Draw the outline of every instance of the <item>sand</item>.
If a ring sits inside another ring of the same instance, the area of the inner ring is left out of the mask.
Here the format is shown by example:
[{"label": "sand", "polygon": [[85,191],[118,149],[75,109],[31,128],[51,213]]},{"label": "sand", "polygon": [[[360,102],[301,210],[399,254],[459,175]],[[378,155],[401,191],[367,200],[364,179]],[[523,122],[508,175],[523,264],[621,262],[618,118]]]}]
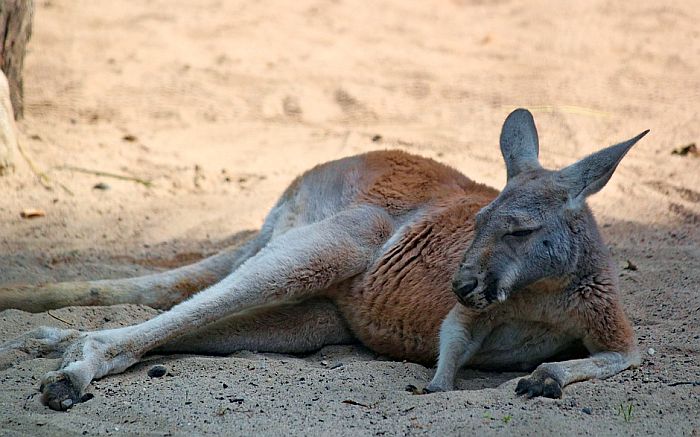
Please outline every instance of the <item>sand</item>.
[{"label": "sand", "polygon": [[[317,163],[373,149],[399,148],[449,163],[479,182],[502,188],[506,176],[496,142],[504,116],[517,105],[531,108],[539,125],[542,163],[555,168],[649,128],[652,132],[629,153],[606,188],[590,202],[620,268],[621,295],[638,337],[644,365],[603,381],[590,381],[566,387],[562,400],[520,399],[512,393],[518,373],[461,372],[458,392],[414,397],[404,387],[426,385],[434,371],[416,364],[386,360],[359,346],[332,346],[305,357],[241,352],[229,357],[154,356],[124,373],[95,382],[89,390],[96,397],[64,413],[51,412],[37,401],[38,378],[59,363],[54,359],[29,359],[0,372],[0,435],[200,435],[213,434],[322,435],[489,434],[550,435],[698,435],[700,431],[700,386],[678,383],[700,381],[700,157],[671,155],[672,149],[700,141],[700,11],[694,1],[581,2],[513,1],[376,2],[365,1],[226,2],[45,0],[37,2],[34,31],[25,65],[25,119],[18,124],[24,149],[39,168],[49,171],[53,190],[43,189],[22,160],[15,175],[0,180],[0,284],[122,277],[158,271],[209,255],[258,225],[278,194],[299,173]],[[145,307],[121,306],[105,308],[68,308],[37,315],[10,309],[0,313],[0,342],[39,325],[96,328],[129,324],[153,316],[157,311]],[[66,170],[66,166],[129,175],[154,182],[153,186]],[[171,375],[152,380],[146,372],[155,363],[165,364]],[[47,216],[30,220],[19,217],[23,208],[42,208]],[[623,269],[628,260],[638,269]]]}]

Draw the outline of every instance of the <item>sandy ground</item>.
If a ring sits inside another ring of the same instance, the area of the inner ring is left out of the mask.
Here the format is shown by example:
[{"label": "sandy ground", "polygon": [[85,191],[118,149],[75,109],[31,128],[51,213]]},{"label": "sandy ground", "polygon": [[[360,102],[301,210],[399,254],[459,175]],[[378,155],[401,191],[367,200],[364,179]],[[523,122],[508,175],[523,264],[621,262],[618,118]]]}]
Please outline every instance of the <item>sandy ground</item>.
[{"label": "sandy ground", "polygon": [[[150,435],[263,434],[356,435],[622,434],[697,435],[700,431],[700,386],[676,383],[700,381],[700,157],[670,155],[673,148],[700,140],[700,11],[694,1],[581,2],[499,1],[382,2],[337,0],[283,2],[38,0],[34,33],[26,63],[26,118],[19,124],[23,145],[38,167],[50,170],[54,190],[42,189],[22,161],[16,174],[0,181],[0,284],[128,276],[157,271],[214,253],[241,232],[257,228],[278,194],[298,173],[320,162],[373,149],[400,148],[449,163],[479,181],[501,188],[506,175],[496,143],[503,117],[515,106],[529,106],[539,123],[542,163],[556,168],[650,127],[653,132],[632,150],[606,188],[590,202],[620,266],[631,260],[638,270],[619,270],[623,301],[634,323],[644,357],[642,368],[602,380],[568,386],[562,400],[520,400],[512,391],[517,374],[463,371],[459,384],[463,391],[415,397],[403,389],[408,384],[423,386],[434,372],[417,364],[388,361],[358,346],[333,346],[305,358],[244,352],[228,357],[152,357],[123,374],[97,381],[90,390],[96,397],[62,414],[41,407],[36,392],[39,377],[58,363],[52,359],[32,359],[0,372],[0,435],[146,434]],[[122,306],[105,308],[70,308],[51,312],[71,325],[88,328],[124,325],[153,316],[155,309]],[[66,326],[50,315],[0,311],[0,342],[38,325]],[[152,179],[154,187],[66,170],[65,165]],[[145,373],[152,363],[165,363],[172,375],[152,380]],[[44,208],[46,218],[20,219],[21,209]],[[633,407],[627,421],[618,409]],[[92,189],[102,181],[109,190]]]}]

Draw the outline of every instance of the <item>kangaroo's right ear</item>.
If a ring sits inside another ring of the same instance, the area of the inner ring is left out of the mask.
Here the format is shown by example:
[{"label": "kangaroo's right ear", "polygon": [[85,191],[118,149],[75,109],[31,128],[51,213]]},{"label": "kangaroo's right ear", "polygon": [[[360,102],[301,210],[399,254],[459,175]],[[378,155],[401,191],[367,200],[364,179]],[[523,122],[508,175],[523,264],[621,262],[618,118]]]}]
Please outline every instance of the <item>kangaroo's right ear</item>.
[{"label": "kangaroo's right ear", "polygon": [[520,108],[510,113],[506,119],[503,125],[500,137],[500,146],[507,170],[507,179],[509,180],[521,172],[527,170],[537,169],[541,167],[538,160],[539,146],[538,135],[532,114],[528,110]]},{"label": "kangaroo's right ear", "polygon": [[559,171],[557,175],[558,179],[566,188],[569,194],[569,201],[572,206],[577,207],[583,204],[586,197],[597,192],[604,187],[611,177],[619,163],[632,146],[650,131],[646,130],[633,138],[623,142],[599,151]]}]

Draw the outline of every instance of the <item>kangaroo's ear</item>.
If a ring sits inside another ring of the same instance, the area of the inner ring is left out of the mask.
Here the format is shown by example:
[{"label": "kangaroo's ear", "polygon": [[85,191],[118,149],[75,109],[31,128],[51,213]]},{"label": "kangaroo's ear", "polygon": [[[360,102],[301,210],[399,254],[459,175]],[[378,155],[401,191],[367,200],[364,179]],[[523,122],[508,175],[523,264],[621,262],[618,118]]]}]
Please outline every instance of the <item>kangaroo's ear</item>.
[{"label": "kangaroo's ear", "polygon": [[583,205],[586,197],[597,192],[604,187],[611,177],[619,163],[632,146],[650,131],[646,130],[635,137],[631,139],[604,149],[593,154],[559,171],[556,178],[568,189],[570,203],[576,207]]},{"label": "kangaroo's ear", "polygon": [[527,170],[537,169],[541,167],[538,160],[539,146],[538,135],[532,115],[528,110],[520,108],[514,111],[508,115],[503,125],[500,137],[500,146],[507,170],[507,178],[509,180],[521,172]]}]

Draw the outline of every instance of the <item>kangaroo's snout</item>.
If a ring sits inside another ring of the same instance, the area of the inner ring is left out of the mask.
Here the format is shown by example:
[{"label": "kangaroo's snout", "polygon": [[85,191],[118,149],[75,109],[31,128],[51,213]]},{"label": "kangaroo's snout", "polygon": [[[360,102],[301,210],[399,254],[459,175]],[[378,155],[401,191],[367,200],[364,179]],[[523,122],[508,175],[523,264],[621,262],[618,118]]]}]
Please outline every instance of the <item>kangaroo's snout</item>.
[{"label": "kangaroo's snout", "polygon": [[457,296],[459,300],[463,303],[467,302],[469,295],[476,289],[478,284],[478,280],[473,277],[463,279],[455,279],[453,282],[453,291]]}]

